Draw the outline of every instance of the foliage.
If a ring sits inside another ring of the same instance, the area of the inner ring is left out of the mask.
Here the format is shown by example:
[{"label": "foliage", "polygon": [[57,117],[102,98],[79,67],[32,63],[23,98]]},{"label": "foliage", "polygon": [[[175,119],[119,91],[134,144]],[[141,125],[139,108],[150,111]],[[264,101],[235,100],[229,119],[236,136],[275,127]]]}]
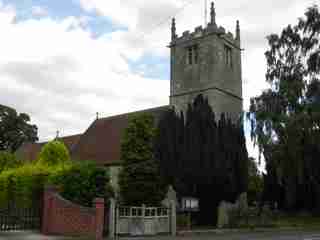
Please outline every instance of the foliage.
[{"label": "foliage", "polygon": [[92,202],[95,197],[110,197],[113,193],[112,189],[108,183],[109,179],[106,170],[97,166],[94,162],[70,162],[68,163],[64,163],[53,165],[48,165],[37,163],[29,163],[16,168],[5,170],[0,173],[0,202],[0,206],[4,206],[11,202],[15,202],[18,206],[25,207],[29,207],[35,204],[41,204],[41,202],[44,186],[48,183],[57,185],[62,196],[71,201],[86,206],[91,206]]},{"label": "foliage", "polygon": [[179,230],[182,229],[187,229],[189,226],[190,218],[188,214],[184,213],[177,214],[177,220],[176,218],[177,223],[177,227]]},{"label": "foliage", "polygon": [[257,97],[251,99],[250,113],[248,114],[252,127],[252,138],[258,144],[260,151],[265,157],[267,173],[265,180],[264,199],[278,202],[280,206],[290,210],[307,209],[320,209],[320,167],[318,159],[320,152],[320,80],[319,76],[320,70],[320,15],[318,6],[314,5],[305,12],[304,18],[300,18],[298,23],[293,26],[289,25],[282,31],[281,35],[273,34],[268,37],[269,49],[265,54],[267,61],[266,81],[270,84],[270,88]]},{"label": "foliage", "polygon": [[199,220],[204,224],[212,224],[214,220],[213,214],[216,213],[218,204],[222,200],[235,201],[239,194],[247,191],[247,183],[248,175],[247,162],[248,158],[243,130],[242,126],[233,124],[229,118],[227,121],[223,113],[220,119],[217,123],[214,114],[207,100],[201,94],[188,107],[185,121],[182,112],[179,117],[174,110],[168,111],[159,123],[159,134],[156,140],[156,156],[160,163],[161,174],[165,180],[167,184],[172,184],[179,194],[186,196],[191,196],[199,198],[200,209]]},{"label": "foliage", "polygon": [[23,113],[18,114],[15,110],[6,106],[0,104],[0,151],[14,152],[25,142],[34,142],[38,140],[37,133],[37,126],[29,124],[30,118],[27,114]]},{"label": "foliage", "polygon": [[59,168],[50,175],[48,182],[59,187],[60,194],[65,198],[73,202],[86,206],[92,206],[93,199],[97,197],[108,198],[114,194],[111,188],[108,183],[109,181],[109,176],[107,173],[106,169],[99,167],[93,162],[88,161],[86,162],[75,162],[71,164],[67,164],[66,166]]},{"label": "foliage", "polygon": [[162,186],[157,162],[155,161],[153,151],[153,143],[156,132],[152,115],[146,114],[142,114],[136,115],[130,117],[128,126],[125,131],[121,145],[121,159],[123,163],[123,167],[119,175],[120,194],[124,203],[132,205],[150,204],[151,205],[159,204],[164,197],[164,192]]},{"label": "foliage", "polygon": [[0,173],[4,170],[11,169],[9,168],[14,168],[19,166],[22,165],[22,161],[14,154],[9,152],[4,151],[0,151]]},{"label": "foliage", "polygon": [[18,206],[25,207],[29,207],[33,204],[41,204],[41,200],[43,189],[44,184],[46,181],[47,177],[52,170],[48,167],[37,164],[26,164],[16,168],[8,169],[0,173],[0,206],[4,206],[11,202],[15,202]]},{"label": "foliage", "polygon": [[43,146],[39,155],[39,160],[38,160],[40,164],[54,165],[62,163],[66,163],[70,161],[70,157],[68,149],[66,147],[63,142],[56,140],[48,142],[46,145]]},{"label": "foliage", "polygon": [[263,176],[260,174],[259,173],[257,166],[257,164],[254,158],[249,158],[248,165],[248,173],[249,177],[248,182],[248,192],[247,190],[248,198],[248,203],[249,205],[253,205],[255,203],[259,203],[261,200],[263,189]]}]

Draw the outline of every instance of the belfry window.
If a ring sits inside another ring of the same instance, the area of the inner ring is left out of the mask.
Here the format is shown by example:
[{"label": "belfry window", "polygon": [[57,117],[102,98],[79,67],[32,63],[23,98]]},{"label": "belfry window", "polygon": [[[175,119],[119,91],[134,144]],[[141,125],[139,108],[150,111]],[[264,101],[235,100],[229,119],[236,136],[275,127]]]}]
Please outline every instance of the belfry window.
[{"label": "belfry window", "polygon": [[198,62],[198,56],[199,58],[198,53],[198,45],[194,45],[193,47],[194,59],[194,63],[197,64]]},{"label": "belfry window", "polygon": [[191,65],[192,65],[193,54],[192,47],[188,47],[188,64]]},{"label": "belfry window", "polygon": [[230,47],[226,45],[224,46],[225,56],[225,62],[226,66],[231,67],[232,67],[232,51],[231,47]]},{"label": "belfry window", "polygon": [[191,65],[193,64],[197,64],[199,59],[198,45],[192,45],[194,46],[187,47],[187,64]]}]

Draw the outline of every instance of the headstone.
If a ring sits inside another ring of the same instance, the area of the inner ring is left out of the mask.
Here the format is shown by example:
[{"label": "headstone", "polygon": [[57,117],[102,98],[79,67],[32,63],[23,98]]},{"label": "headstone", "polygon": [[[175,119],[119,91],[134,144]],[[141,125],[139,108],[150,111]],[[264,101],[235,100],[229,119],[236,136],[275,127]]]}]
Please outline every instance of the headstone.
[{"label": "headstone", "polygon": [[247,194],[246,192],[242,193],[241,193],[238,198],[237,202],[239,209],[240,216],[241,215],[245,215],[247,213],[248,209]]},{"label": "headstone", "polygon": [[223,201],[221,202],[220,203],[218,209],[218,217],[217,226],[218,228],[222,228],[228,225],[229,221],[228,214],[227,203]]},{"label": "headstone", "polygon": [[229,227],[234,224],[236,224],[236,218],[235,220],[236,215],[244,215],[246,214],[248,210],[247,197],[247,193],[244,193],[240,194],[237,200],[234,204],[227,202],[224,201],[220,202],[218,209],[218,216],[217,227],[220,228]]}]

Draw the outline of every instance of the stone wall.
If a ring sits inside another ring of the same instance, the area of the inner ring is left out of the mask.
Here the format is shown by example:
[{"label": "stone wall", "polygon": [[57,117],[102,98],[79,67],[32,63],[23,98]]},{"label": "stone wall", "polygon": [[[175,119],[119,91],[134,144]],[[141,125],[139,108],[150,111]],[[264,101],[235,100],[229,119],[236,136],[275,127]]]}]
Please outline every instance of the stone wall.
[{"label": "stone wall", "polygon": [[44,206],[43,210],[42,233],[48,235],[56,234],[61,235],[89,236],[98,240],[102,239],[103,235],[104,219],[104,199],[98,198],[94,200],[92,208],[84,207],[73,203],[61,197],[58,193],[55,187],[49,186],[51,187],[46,187],[44,194]]}]

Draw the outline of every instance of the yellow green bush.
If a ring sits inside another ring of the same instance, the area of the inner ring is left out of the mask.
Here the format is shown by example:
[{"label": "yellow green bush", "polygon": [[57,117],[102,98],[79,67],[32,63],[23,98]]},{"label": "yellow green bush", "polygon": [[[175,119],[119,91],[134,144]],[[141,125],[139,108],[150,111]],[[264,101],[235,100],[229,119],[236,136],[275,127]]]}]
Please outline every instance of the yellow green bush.
[{"label": "yellow green bush", "polygon": [[54,184],[58,186],[63,197],[71,201],[87,206],[91,206],[93,199],[97,197],[106,197],[112,195],[113,191],[108,183],[109,179],[106,169],[97,166],[94,161],[79,162],[71,161],[68,150],[62,142],[56,140],[48,143],[42,148],[37,162],[29,163],[13,168],[5,168],[0,174],[0,207],[8,205],[10,202],[14,202],[17,206],[27,208],[36,204],[41,204],[44,188],[46,184]]},{"label": "yellow green bush", "polygon": [[48,142],[46,145],[43,146],[39,155],[39,157],[38,162],[42,164],[53,165],[70,162],[70,155],[68,150],[66,146],[65,146],[63,142],[56,140]]},{"label": "yellow green bush", "polygon": [[43,188],[47,178],[53,170],[52,168],[48,168],[47,166],[38,164],[31,164],[29,163],[16,168],[9,169],[4,171],[0,174],[0,206],[5,206],[11,202],[15,202],[18,206],[23,207],[28,207],[35,203],[40,204]]},{"label": "yellow green bush", "polygon": [[0,173],[4,170],[11,169],[9,168],[14,168],[18,166],[22,165],[22,161],[14,154],[6,151],[0,151]]}]

